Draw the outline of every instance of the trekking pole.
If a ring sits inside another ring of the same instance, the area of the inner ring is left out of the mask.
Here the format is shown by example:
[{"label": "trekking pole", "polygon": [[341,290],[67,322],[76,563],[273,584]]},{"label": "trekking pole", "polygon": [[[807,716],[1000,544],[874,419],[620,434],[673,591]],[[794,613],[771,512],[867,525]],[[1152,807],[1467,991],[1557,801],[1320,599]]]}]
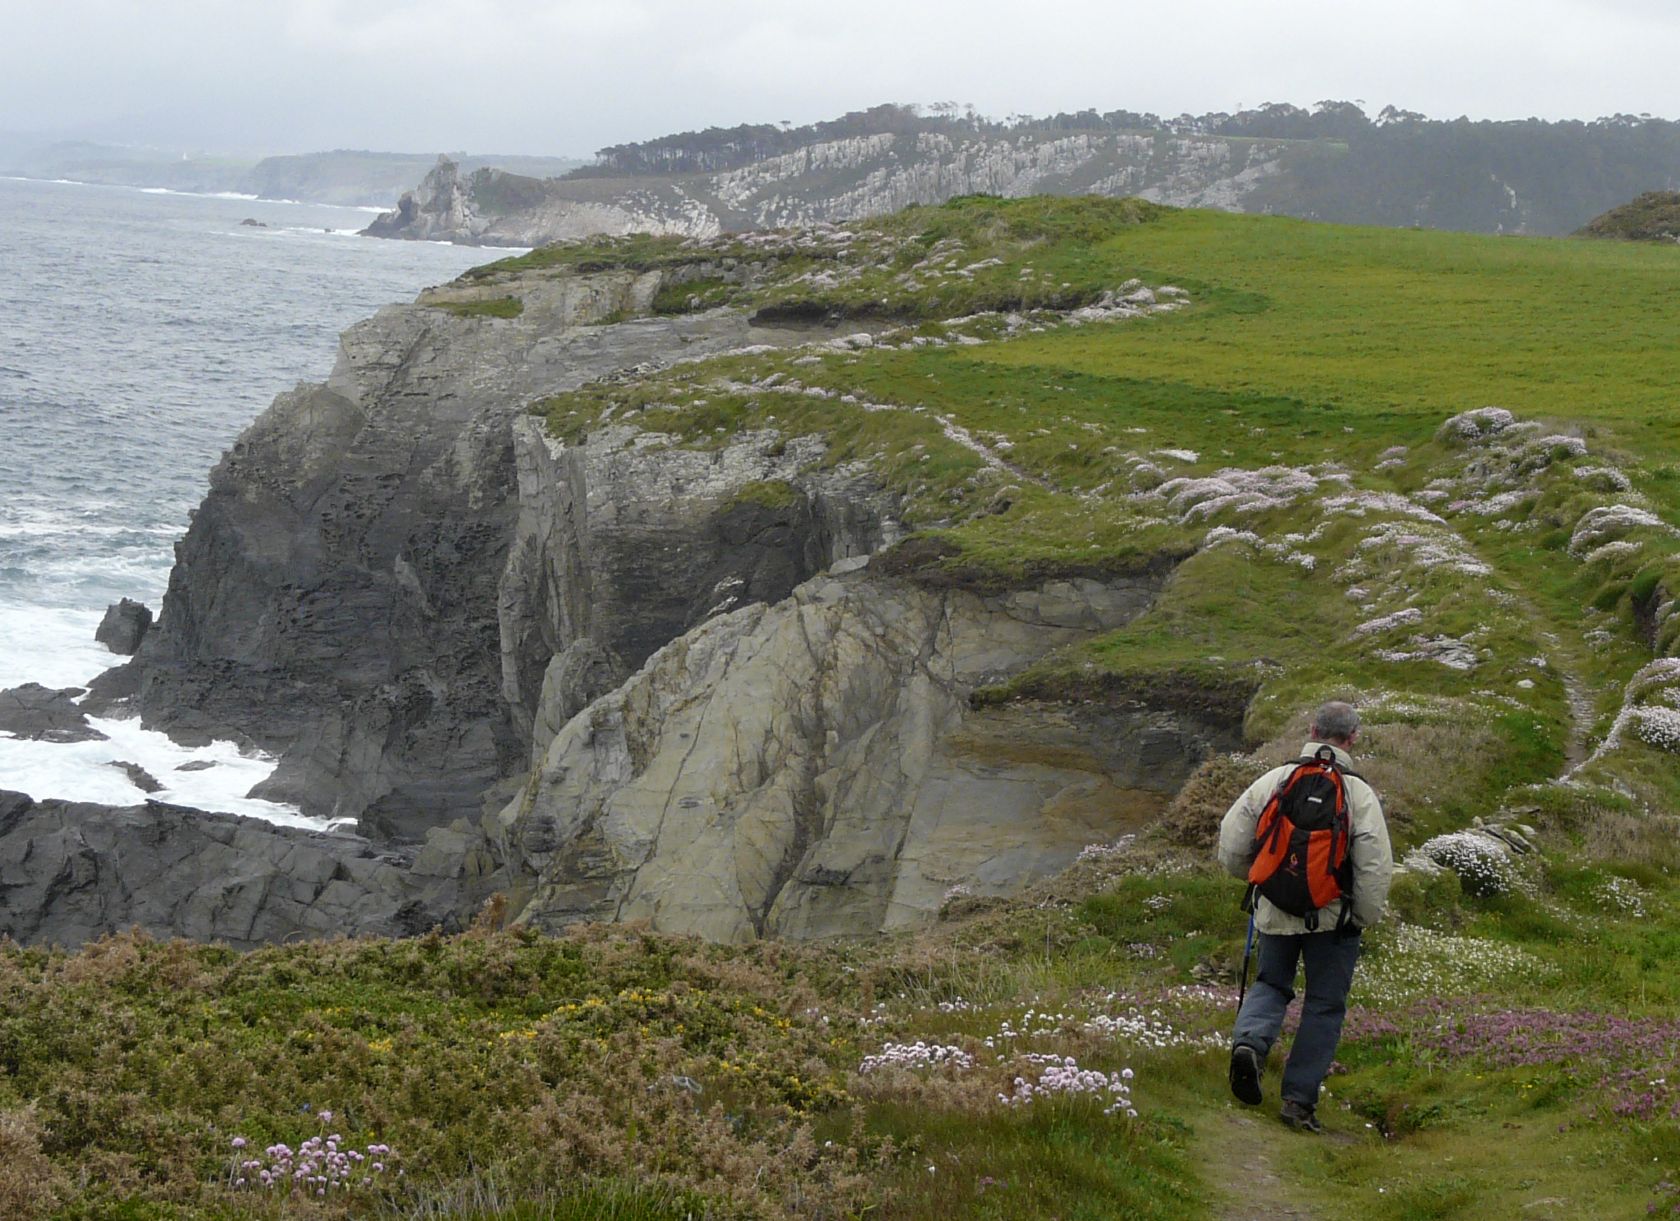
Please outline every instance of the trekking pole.
[{"label": "trekking pole", "polygon": [[1239,990],[1238,1012],[1240,1013],[1245,996],[1249,972],[1250,962],[1255,941],[1255,920],[1254,913],[1250,912]]}]

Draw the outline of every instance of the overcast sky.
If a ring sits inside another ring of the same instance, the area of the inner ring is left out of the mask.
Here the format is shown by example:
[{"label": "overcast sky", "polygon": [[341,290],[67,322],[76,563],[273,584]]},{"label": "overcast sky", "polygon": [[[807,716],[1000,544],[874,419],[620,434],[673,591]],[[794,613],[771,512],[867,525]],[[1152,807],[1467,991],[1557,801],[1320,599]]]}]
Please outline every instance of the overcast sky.
[{"label": "overcast sky", "polygon": [[972,103],[989,116],[1093,108],[1199,113],[1273,101],[1363,100],[1371,114],[1389,102],[1433,116],[1587,118],[1624,111],[1680,118],[1680,5],[1673,0],[1232,0],[843,0],[815,5],[804,0],[0,0],[0,129],[243,152],[304,151],[334,147],[587,155],[603,145],[699,127],[761,121],[807,122],[888,101]]}]

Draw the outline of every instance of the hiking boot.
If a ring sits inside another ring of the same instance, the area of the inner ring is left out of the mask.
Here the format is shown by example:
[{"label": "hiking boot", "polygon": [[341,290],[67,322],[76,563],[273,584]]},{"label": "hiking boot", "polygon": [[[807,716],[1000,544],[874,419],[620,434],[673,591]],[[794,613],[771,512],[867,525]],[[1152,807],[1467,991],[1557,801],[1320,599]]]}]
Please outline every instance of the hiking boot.
[{"label": "hiking boot", "polygon": [[1292,1100],[1284,1100],[1279,1116],[1285,1125],[1291,1129],[1317,1135],[1324,1133],[1324,1128],[1316,1117],[1315,1108]]},{"label": "hiking boot", "polygon": [[1263,1098],[1260,1082],[1261,1072],[1260,1057],[1254,1048],[1239,1044],[1232,1048],[1229,1071],[1229,1081],[1233,1095],[1244,1104],[1252,1106],[1260,1104]]}]

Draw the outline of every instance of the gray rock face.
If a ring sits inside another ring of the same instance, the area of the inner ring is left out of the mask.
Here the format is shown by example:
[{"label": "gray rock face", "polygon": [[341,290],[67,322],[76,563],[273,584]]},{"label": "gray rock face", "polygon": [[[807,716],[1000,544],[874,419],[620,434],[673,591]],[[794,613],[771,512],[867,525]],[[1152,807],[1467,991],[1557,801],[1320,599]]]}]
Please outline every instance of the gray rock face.
[{"label": "gray rock face", "polygon": [[532,786],[486,825],[497,855],[506,857],[521,919],[552,927],[581,919],[648,919],[654,927],[733,942],[763,935],[822,937],[912,926],[931,920],[951,885],[1002,894],[1066,865],[1082,846],[1133,827],[1181,783],[1206,753],[1234,745],[1241,728],[1147,707],[970,709],[970,693],[1058,647],[1127,621],[1150,604],[1163,578],[1158,573],[1112,583],[1058,582],[1024,593],[989,598],[879,578],[864,570],[813,579],[777,605],[754,604],[712,618],[655,653],[634,677],[572,718],[550,742]]},{"label": "gray rock face", "polygon": [[95,639],[115,654],[132,655],[136,651],[153,622],[153,613],[143,604],[125,597],[108,607],[95,633]]},{"label": "gray rock face", "polygon": [[[773,431],[742,434],[715,452],[667,448],[668,437],[623,426],[595,430],[583,444],[567,446],[548,437],[538,422],[527,417],[513,423],[521,508],[499,594],[504,693],[522,728],[542,722],[530,735],[539,751],[572,714],[641,664],[657,649],[708,618],[751,602],[780,602],[800,583],[842,558],[869,553],[900,535],[893,504],[861,470],[814,470],[825,449],[817,437],[784,439]],[[577,676],[586,672],[595,680],[577,688]]]},{"label": "gray rock face", "polygon": [[470,198],[456,163],[441,156],[437,163],[415,190],[402,193],[395,212],[382,214],[364,231],[367,236],[407,236],[427,241],[438,236],[465,241],[475,240],[485,228]]},{"label": "gray rock face", "polygon": [[554,737],[567,722],[587,705],[619,686],[629,673],[621,658],[591,638],[581,636],[555,655],[544,672],[533,723],[532,740],[532,767],[538,765]]},{"label": "gray rock face", "polygon": [[440,923],[452,928],[463,903],[458,881],[433,880],[410,869],[406,858],[381,852],[364,839],[282,828],[256,820],[209,814],[153,802],[125,809],[34,799],[0,790],[0,932],[24,944],[49,943],[71,946],[135,924],[157,936],[224,941],[240,949],[288,939],[346,934],[412,935]]},{"label": "gray rock face", "polygon": [[78,688],[50,690],[34,682],[0,692],[0,731],[24,739],[61,743],[105,740],[107,736],[90,726],[82,709],[74,701],[84,693]]},{"label": "gray rock face", "polygon": [[[691,498],[638,527],[628,516],[654,496],[615,495],[603,484],[621,469],[594,443],[575,461],[539,456],[523,413],[532,401],[624,370],[753,345],[804,341],[809,333],[755,326],[739,315],[709,314],[598,325],[602,319],[647,308],[660,274],[618,271],[522,282],[523,313],[512,319],[456,316],[447,306],[476,298],[472,285],[433,291],[414,306],[389,308],[346,332],[329,381],[284,394],[242,435],[211,475],[210,489],[178,551],[163,614],[132,663],[95,684],[97,707],[131,695],[147,725],[189,742],[229,736],[279,754],[280,764],[258,795],[298,804],[308,815],[358,818],[368,834],[407,840],[480,810],[480,795],[499,779],[525,771],[543,678],[554,655],[586,635],[631,666],[710,609],[711,588],[741,575],[755,596],[783,596],[826,552],[795,534],[841,516],[813,485],[798,521]],[[697,540],[695,558],[671,566],[639,545],[687,546]],[[611,529],[577,524],[591,498],[621,520]],[[580,496],[533,478],[533,462],[549,463],[542,473],[579,480]],[[591,551],[570,555],[542,540],[586,537]],[[652,588],[682,570],[681,595]]]},{"label": "gray rock face", "polygon": [[[830,339],[824,327],[779,328],[726,312],[640,317],[674,271],[497,272],[444,287],[349,330],[329,381],[280,396],[226,454],[178,552],[162,616],[132,660],[96,682],[90,708],[125,700],[179,740],[234,736],[280,756],[257,795],[352,819],[375,841],[422,841],[410,861],[334,836],[299,849],[296,833],[155,806],[76,818],[43,804],[15,845],[17,913],[31,936],[86,935],[134,918],[187,935],[249,943],[302,931],[400,929],[470,912],[491,888],[507,890],[522,919],[545,925],[623,917],[726,941],[768,935],[814,938],[906,927],[931,919],[951,885],[1001,895],[1066,864],[1082,846],[1138,824],[1211,751],[1237,745],[1238,728],[1178,709],[1111,703],[971,708],[970,695],[1059,647],[1125,623],[1151,603],[1165,571],[988,595],[897,580],[868,558],[899,538],[898,504],[863,466],[831,465],[823,438],[740,431],[699,450],[638,427],[634,415],[597,420],[582,439],[556,440],[527,409],[544,396],[719,351]],[[518,315],[489,317],[466,307],[513,295]]]}]

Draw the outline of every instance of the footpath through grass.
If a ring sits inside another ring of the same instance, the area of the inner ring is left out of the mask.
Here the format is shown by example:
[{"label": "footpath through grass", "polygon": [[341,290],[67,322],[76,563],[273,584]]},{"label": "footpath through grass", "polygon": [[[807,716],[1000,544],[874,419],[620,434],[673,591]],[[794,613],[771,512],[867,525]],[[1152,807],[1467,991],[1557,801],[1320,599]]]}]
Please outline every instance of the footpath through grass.
[{"label": "footpath through grass", "polygon": [[[1009,902],[952,896],[938,928],[854,946],[719,948],[617,928],[552,939],[487,926],[465,937],[281,947],[247,956],[121,937],[72,956],[6,949],[0,958],[0,1215],[83,1217],[1245,1217],[1287,1207],[1310,1218],[1629,1217],[1680,1209],[1680,768],[1680,560],[1678,249],[1357,229],[1102,202],[968,200],[795,239],[732,238],[701,248],[651,238],[542,251],[476,273],[492,327],[537,325],[516,307],[532,279],[628,266],[671,275],[654,309],[760,308],[812,322],[814,346],[717,358],[591,387],[535,405],[567,445],[641,429],[652,443],[713,448],[753,429],[824,438],[824,463],[863,462],[902,499],[915,540],[896,558],[912,576],[983,590],[1051,576],[1172,569],[1160,602],[1127,627],[1056,655],[980,699],[1143,700],[1241,717],[1252,753],[1208,762],[1149,834],[1089,851],[1070,871]],[[1212,828],[1236,791],[1303,737],[1302,710],[1330,695],[1356,698],[1367,719],[1359,760],[1383,795],[1406,870],[1389,925],[1369,936],[1345,1041],[1324,1105],[1329,1141],[1235,1122],[1223,1060],[1243,928],[1236,885],[1207,864]],[[336,1168],[320,1185],[295,1177],[306,1141],[335,1137]],[[1479,817],[1538,849],[1504,852],[1471,825]],[[743,493],[777,503],[797,491],[777,482]],[[1236,1172],[1262,1175],[1257,1201]]]}]

